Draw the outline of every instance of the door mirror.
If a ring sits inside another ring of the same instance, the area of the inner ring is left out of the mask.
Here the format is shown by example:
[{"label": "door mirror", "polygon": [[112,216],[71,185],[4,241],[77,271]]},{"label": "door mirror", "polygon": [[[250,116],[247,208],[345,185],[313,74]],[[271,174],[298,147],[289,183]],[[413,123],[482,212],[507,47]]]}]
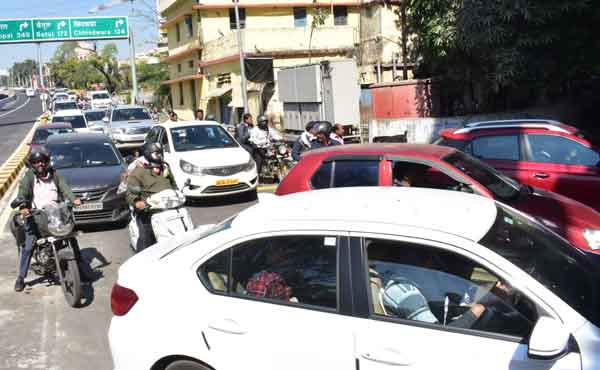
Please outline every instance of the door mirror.
[{"label": "door mirror", "polygon": [[124,158],[125,160],[128,165],[130,164],[136,159],[135,156],[131,155],[128,155]]},{"label": "door mirror", "polygon": [[530,358],[548,360],[553,359],[561,355],[567,351],[570,337],[570,333],[566,329],[562,323],[553,318],[541,316],[538,320],[534,328],[529,341],[529,346],[528,353]]},{"label": "door mirror", "polygon": [[109,118],[107,117],[103,117],[102,120],[105,124],[109,123]]}]

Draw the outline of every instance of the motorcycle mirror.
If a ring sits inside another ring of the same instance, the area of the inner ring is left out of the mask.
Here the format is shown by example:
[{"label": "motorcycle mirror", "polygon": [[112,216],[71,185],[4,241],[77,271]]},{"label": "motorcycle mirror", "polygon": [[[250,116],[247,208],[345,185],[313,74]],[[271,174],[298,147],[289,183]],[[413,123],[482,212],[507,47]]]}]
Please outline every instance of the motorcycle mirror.
[{"label": "motorcycle mirror", "polygon": [[190,186],[191,184],[191,179],[189,178],[185,181],[184,186],[184,188],[186,188]]},{"label": "motorcycle mirror", "polygon": [[25,205],[26,201],[23,197],[17,197],[11,202],[10,207],[14,209],[18,208]]}]

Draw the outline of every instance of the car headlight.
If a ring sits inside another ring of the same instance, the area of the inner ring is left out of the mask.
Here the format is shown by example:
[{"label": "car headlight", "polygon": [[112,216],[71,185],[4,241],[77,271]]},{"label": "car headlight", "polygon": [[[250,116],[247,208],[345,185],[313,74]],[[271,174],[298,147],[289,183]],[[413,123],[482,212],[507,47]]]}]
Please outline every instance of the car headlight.
[{"label": "car headlight", "polygon": [[246,163],[242,169],[242,171],[249,171],[253,170],[256,166],[256,164],[253,158],[251,157],[250,157],[248,162]]},{"label": "car headlight", "polygon": [[600,230],[590,229],[584,229],[583,234],[585,240],[590,248],[590,249],[595,250],[599,250],[600,248]]},{"label": "car headlight", "polygon": [[180,160],[180,167],[185,173],[192,174],[199,174],[200,172],[200,168],[184,160]]}]

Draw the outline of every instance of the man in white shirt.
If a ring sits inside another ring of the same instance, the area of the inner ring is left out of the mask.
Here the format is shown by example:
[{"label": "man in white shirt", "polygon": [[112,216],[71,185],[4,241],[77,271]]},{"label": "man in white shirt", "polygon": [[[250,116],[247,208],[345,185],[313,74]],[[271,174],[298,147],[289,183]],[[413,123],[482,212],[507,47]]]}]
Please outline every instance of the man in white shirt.
[{"label": "man in white shirt", "polygon": [[344,141],[343,137],[344,129],[342,125],[338,123],[334,125],[334,129],[330,136],[331,139],[338,142],[339,144],[343,145]]}]

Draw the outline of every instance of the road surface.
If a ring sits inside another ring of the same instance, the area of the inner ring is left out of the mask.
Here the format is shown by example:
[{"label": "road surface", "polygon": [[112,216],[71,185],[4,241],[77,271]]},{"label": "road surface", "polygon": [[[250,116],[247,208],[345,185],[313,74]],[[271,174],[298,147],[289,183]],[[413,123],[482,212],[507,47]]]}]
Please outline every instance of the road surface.
[{"label": "road surface", "polygon": [[29,98],[23,94],[19,94],[16,100],[0,105],[0,167],[5,162],[21,143],[26,135],[30,130],[35,120],[42,112],[41,103],[38,96]]}]

